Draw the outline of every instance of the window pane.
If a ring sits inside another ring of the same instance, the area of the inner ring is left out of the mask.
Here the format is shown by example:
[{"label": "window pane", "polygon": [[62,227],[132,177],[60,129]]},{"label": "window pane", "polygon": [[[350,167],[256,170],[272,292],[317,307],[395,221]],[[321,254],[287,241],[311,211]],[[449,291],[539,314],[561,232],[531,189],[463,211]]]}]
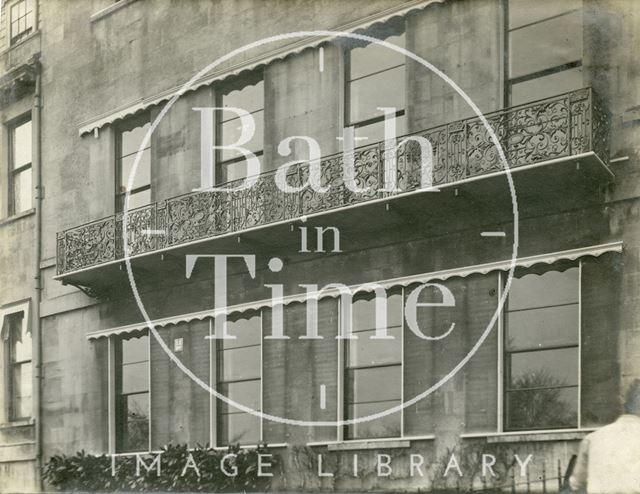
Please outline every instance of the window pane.
[{"label": "window pane", "polygon": [[[151,189],[146,189],[129,195],[129,201],[128,210],[131,210],[151,204]],[[121,195],[121,210],[124,210],[125,195]]]},{"label": "window pane", "polygon": [[578,344],[578,314],[579,308],[578,304],[511,312],[507,314],[507,333],[505,344],[507,350],[522,350],[556,346]]},{"label": "window pane", "polygon": [[513,278],[508,296],[508,309],[512,310],[573,303],[578,303],[578,281],[579,275],[578,268],[574,267],[563,272],[555,271],[549,271],[541,275],[533,274],[526,275],[521,278]]},{"label": "window pane", "polygon": [[238,348],[224,351],[217,353],[222,359],[221,381],[227,381],[256,378],[260,377],[260,346],[253,346],[252,347]]},{"label": "window pane", "polygon": [[24,312],[19,312],[6,316],[9,326],[11,350],[11,362],[13,363],[31,360],[32,352],[32,343],[31,334],[27,331],[26,322],[24,319]]},{"label": "window pane", "polygon": [[363,369],[351,369],[347,371],[347,403],[356,403],[380,401],[385,401],[399,399],[401,395],[401,365],[394,365],[382,367]]},{"label": "window pane", "polygon": [[[223,96],[222,106],[227,107],[234,107],[243,109],[248,112],[259,110],[264,108],[264,83],[262,80],[254,85],[250,85],[238,90],[235,90]],[[221,120],[224,121],[232,118],[236,116],[236,113],[228,111],[222,112]]]},{"label": "window pane", "polygon": [[249,318],[243,318],[233,321],[227,321],[227,333],[232,336],[236,336],[236,339],[229,339],[221,340],[221,344],[224,349],[229,349],[243,346],[254,345],[259,345],[261,342],[261,317],[259,313]]},{"label": "window pane", "polygon": [[252,414],[244,413],[234,413],[220,416],[220,439],[217,445],[245,444],[243,445],[260,443],[260,419]]},{"label": "window pane", "polygon": [[126,364],[127,363],[140,362],[148,360],[149,350],[149,337],[146,335],[137,338],[133,338],[126,340],[122,340],[122,363]]},{"label": "window pane", "polygon": [[149,369],[148,362],[140,362],[142,363],[128,364],[123,365],[122,370],[122,393],[125,394],[137,392],[146,391],[149,389]]},{"label": "window pane", "polygon": [[510,372],[510,389],[524,389],[557,386],[578,385],[578,347],[510,354],[511,367]]},{"label": "window pane", "polygon": [[13,214],[26,211],[32,208],[32,172],[31,168],[29,168],[13,175]]},{"label": "window pane", "polygon": [[[142,154],[135,174],[133,178],[133,189],[150,184],[150,169],[151,165],[150,160],[150,149],[146,149]],[[120,192],[126,192],[128,183],[133,167],[137,153],[135,153],[121,159],[120,164],[121,168],[120,177]]]},{"label": "window pane", "polygon": [[392,107],[399,111],[405,107],[405,65],[358,80],[349,83],[350,111],[350,123],[354,123],[383,115],[382,111],[376,108],[383,107]]},{"label": "window pane", "polygon": [[[249,407],[254,410],[260,409],[260,395],[261,381],[259,380],[246,381],[224,384],[220,386],[220,393],[237,403]],[[221,413],[240,412],[240,410],[220,400],[219,403]]]},{"label": "window pane", "polygon": [[[385,141],[384,124],[384,120],[355,128],[355,137],[366,137],[367,139],[363,141],[355,141],[355,147],[365,146],[373,143]],[[404,114],[395,118],[396,122],[396,137],[404,136],[407,132],[406,127],[406,119]]]},{"label": "window pane", "polygon": [[[375,314],[376,308],[376,298],[364,299],[355,300],[352,305],[352,309],[353,331],[367,330],[376,328]],[[402,323],[402,298],[401,294],[396,293],[387,296],[387,326],[400,326]]]},{"label": "window pane", "polygon": [[582,0],[537,0],[533,1],[529,0],[509,0],[509,27],[512,29],[523,25],[533,23],[545,19],[556,16],[562,13],[581,8],[582,4]]},{"label": "window pane", "polygon": [[32,125],[31,120],[13,128],[12,137],[13,170],[15,169],[32,162]]},{"label": "window pane", "polygon": [[510,32],[510,77],[513,78],[547,69],[582,59],[582,10]]},{"label": "window pane", "polygon": [[32,418],[32,396],[25,396],[23,397],[14,397],[14,413],[13,418]]},{"label": "window pane", "polygon": [[[400,437],[401,433],[401,425],[400,412],[395,412],[373,420],[347,426],[347,435],[349,439],[370,438],[395,437]],[[376,413],[380,413],[400,404],[400,400],[395,400],[378,403],[371,403],[354,405],[350,405],[347,411],[349,419],[356,418],[366,417]]]},{"label": "window pane", "polygon": [[401,334],[401,326],[396,326],[388,329],[388,335],[394,338],[381,340],[371,339],[375,334],[375,330],[371,330],[357,333],[357,340],[348,340],[349,356],[349,366],[353,367],[358,366],[375,365],[391,363],[399,363],[401,360],[401,349],[402,345]]},{"label": "window pane", "polygon": [[[247,164],[246,160],[240,160],[231,162],[223,163],[219,166],[219,183],[225,183],[246,178],[247,176]],[[260,173],[265,172],[263,158],[262,154],[257,156],[260,166]]]},{"label": "window pane", "polygon": [[545,389],[509,392],[506,399],[507,421],[507,428],[511,430],[559,428],[570,428],[577,427],[578,393],[578,387],[573,388]]},{"label": "window pane", "polygon": [[570,69],[561,71],[547,76],[541,77],[511,85],[511,101],[512,105],[517,105],[537,100],[554,96],[575,90],[584,87],[584,80],[581,66]]},{"label": "window pane", "polygon": [[[141,126],[121,133],[121,157],[137,153],[144,138],[150,127],[150,123],[147,122]],[[150,147],[150,140],[147,146]]]},{"label": "window pane", "polygon": [[149,430],[148,413],[149,409],[148,394],[142,394],[132,395],[125,397],[126,426],[123,451],[147,451],[149,448]]},{"label": "window pane", "polygon": [[[350,51],[350,75],[349,80],[357,78],[392,67],[405,63],[404,55],[391,49],[378,44],[372,43],[360,48],[355,48]],[[405,34],[397,36],[389,37],[385,41],[400,47],[405,47]]]},{"label": "window pane", "polygon": [[[264,123],[264,111],[259,111],[252,114],[251,115],[255,123],[255,131],[251,140],[247,143],[240,146],[252,152],[260,151],[263,149]],[[222,145],[234,145],[240,139],[243,127],[241,119],[237,118],[225,122],[221,124],[220,128],[222,139]],[[242,153],[236,150],[221,150],[221,159],[224,161],[244,156]]]},{"label": "window pane", "polygon": [[32,386],[32,372],[31,363],[13,365],[12,390],[13,414],[14,418],[26,418],[31,416],[32,412],[31,408]]}]

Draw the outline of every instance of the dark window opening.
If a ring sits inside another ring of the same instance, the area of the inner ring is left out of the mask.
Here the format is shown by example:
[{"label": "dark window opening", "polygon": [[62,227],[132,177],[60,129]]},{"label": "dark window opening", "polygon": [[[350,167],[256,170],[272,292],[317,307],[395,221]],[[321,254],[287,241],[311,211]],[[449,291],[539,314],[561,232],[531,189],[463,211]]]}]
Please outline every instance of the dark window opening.
[{"label": "dark window opening", "polygon": [[30,210],[33,206],[32,201],[33,190],[32,177],[32,123],[30,117],[26,120],[22,120],[20,123],[10,126],[9,131],[9,198],[8,211],[9,215],[13,215]]},{"label": "dark window opening", "polygon": [[5,316],[5,330],[8,336],[7,341],[9,359],[8,360],[9,417],[11,421],[30,419],[32,415],[32,340],[31,335],[27,330],[27,323],[24,312],[20,311]]},{"label": "dark window opening", "polygon": [[35,23],[35,16],[33,4],[33,0],[20,0],[10,5],[10,45],[13,45],[21,41],[28,36],[34,31]]},{"label": "dark window opening", "polygon": [[[217,389],[225,396],[233,401],[253,410],[261,410],[261,355],[262,319],[260,314],[227,322],[227,333],[237,338],[217,340]],[[249,445],[254,445],[259,443],[261,439],[261,431],[260,418],[226,403],[218,399],[217,418],[217,446],[224,446],[236,444]]]},{"label": "dark window opening", "polygon": [[116,453],[149,451],[149,335],[127,338],[118,338],[114,341],[115,347],[115,385],[116,407],[115,413],[116,435]]},{"label": "dark window opening", "polygon": [[[240,146],[252,152],[258,159],[263,171],[264,129],[264,82],[261,73],[257,73],[248,78],[243,78],[241,82],[224,86],[218,99],[218,108],[230,107],[242,109],[250,114],[255,124],[255,131],[250,141]],[[226,150],[218,150],[216,160],[216,183],[220,184],[242,179],[248,177],[247,160],[243,154],[235,150],[230,149]],[[243,128],[241,120],[237,113],[229,110],[219,110],[216,119],[216,142],[218,146],[226,145],[227,146],[234,145],[240,138]]]},{"label": "dark window opening", "polygon": [[513,279],[504,316],[505,328],[504,338],[505,358],[505,430],[520,430],[577,428],[579,394],[579,267],[575,266],[562,271],[547,271],[542,274],[529,274]]},{"label": "dark window opening", "polygon": [[127,192],[129,192],[129,200],[128,209],[130,210],[147,205],[151,203],[151,138],[142,151],[137,169],[130,190],[128,184],[135,160],[142,142],[150,127],[149,114],[144,114],[118,127],[116,137],[116,181],[117,185],[116,196],[116,211],[123,211]]},{"label": "dark window opening", "polygon": [[[358,338],[345,340],[345,391],[344,416],[348,420],[366,417],[384,411],[401,404],[402,374],[402,334],[403,302],[401,293],[394,293],[387,296],[387,334],[394,339],[372,339],[376,330],[375,314],[376,298],[362,298],[355,300],[352,305],[352,323],[351,332]],[[346,439],[360,439],[394,437],[401,437],[401,412],[396,412],[377,419],[345,426],[344,435]]]}]

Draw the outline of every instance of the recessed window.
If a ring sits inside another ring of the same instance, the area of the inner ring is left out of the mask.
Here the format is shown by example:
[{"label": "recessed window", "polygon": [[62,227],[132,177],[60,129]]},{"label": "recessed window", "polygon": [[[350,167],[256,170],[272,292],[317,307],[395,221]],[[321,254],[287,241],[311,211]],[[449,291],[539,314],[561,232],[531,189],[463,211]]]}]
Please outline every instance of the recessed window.
[{"label": "recessed window", "polygon": [[9,202],[8,209],[10,215],[18,214],[32,208],[32,125],[30,117],[28,120],[23,120],[19,123],[9,127],[9,140],[10,138],[9,161],[10,166],[9,175]]},{"label": "recessed window", "polygon": [[583,16],[581,0],[568,0],[560,2],[553,0],[544,0],[533,2],[522,0],[510,0],[508,7],[509,78],[508,83],[510,104],[515,105],[552,96],[583,87],[582,63],[583,43]]},{"label": "recessed window", "polygon": [[[352,305],[352,332],[358,339],[345,339],[345,418],[349,420],[362,418],[384,411],[401,404],[402,372],[402,294],[392,294],[387,297],[387,334],[394,339],[372,339],[376,331],[375,311],[376,303],[375,298],[355,300]],[[393,437],[401,437],[401,422],[400,411],[374,420],[349,425],[345,428],[344,435],[346,439],[359,439]]]},{"label": "recessed window", "polygon": [[548,271],[542,274],[528,274],[512,280],[505,316],[505,426],[507,430],[522,430],[568,428],[577,427],[578,414],[579,374],[579,268],[575,266],[563,271]]},{"label": "recessed window", "polygon": [[[352,47],[346,54],[346,100],[345,104],[346,116],[346,126],[354,126],[356,136],[367,140],[357,140],[355,145],[360,146],[384,140],[384,112],[377,108],[395,108],[396,126],[396,134],[400,136],[406,133],[405,110],[405,57],[400,53],[376,43],[371,43],[364,46]],[[385,41],[404,48],[405,44],[405,34],[390,36]]]},{"label": "recessed window", "polygon": [[21,311],[5,315],[3,333],[6,339],[6,347],[8,351],[8,389],[9,417],[11,421],[28,419],[32,417],[32,341],[24,311]]},{"label": "recessed window", "polygon": [[33,0],[19,0],[9,6],[10,16],[9,22],[10,24],[10,44],[12,45],[21,41],[34,31],[35,21],[35,15],[34,11]]},{"label": "recessed window", "polygon": [[115,351],[115,384],[116,406],[115,415],[116,437],[116,452],[148,451],[149,446],[149,335],[138,336],[127,339],[119,338],[114,339]]},{"label": "recessed window", "polygon": [[129,210],[151,204],[151,138],[142,151],[139,163],[133,178],[131,188],[129,182],[134,163],[141,144],[150,127],[149,115],[145,114],[129,121],[118,129],[116,137],[117,165],[117,178],[116,207],[117,211],[123,211],[127,191],[129,191]]},{"label": "recessed window", "polygon": [[[261,408],[261,315],[257,314],[250,317],[227,322],[227,332],[237,339],[217,340],[217,388],[223,396],[227,397],[233,401],[258,412]],[[261,437],[260,418],[226,403],[218,399],[217,422],[217,446],[225,446],[235,444],[259,444]]]},{"label": "recessed window", "polygon": [[[260,73],[249,80],[243,80],[242,86],[239,84],[225,87],[221,96],[219,107],[229,107],[242,109],[250,114],[255,124],[255,131],[250,141],[240,146],[255,154],[261,164],[262,171],[264,141],[264,82]],[[248,174],[246,157],[240,151],[230,150],[219,150],[217,156],[217,183],[224,183],[245,178]],[[218,113],[217,122],[216,142],[218,146],[224,145],[229,146],[234,145],[240,139],[243,128],[241,119],[236,112],[229,110],[222,110]]]}]

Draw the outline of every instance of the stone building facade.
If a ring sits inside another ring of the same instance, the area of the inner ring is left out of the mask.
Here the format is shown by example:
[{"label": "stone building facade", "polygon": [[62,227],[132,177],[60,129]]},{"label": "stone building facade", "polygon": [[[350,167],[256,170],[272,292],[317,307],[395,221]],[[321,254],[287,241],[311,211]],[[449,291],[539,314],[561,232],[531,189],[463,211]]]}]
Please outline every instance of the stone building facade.
[{"label": "stone building facade", "polygon": [[[273,489],[430,489],[440,482],[425,465],[423,476],[411,469],[413,453],[433,464],[448,453],[501,448],[533,457],[529,477],[513,477],[517,489],[554,490],[584,434],[616,418],[625,387],[640,374],[640,221],[638,156],[640,4],[630,0],[574,0],[530,3],[522,0],[204,1],[85,0],[81,2],[5,0],[0,23],[1,109],[0,307],[3,337],[0,426],[0,491],[41,491],[40,467],[54,454],[79,452],[120,455],[155,452],[168,443],[254,446],[265,442],[284,459]],[[225,192],[204,191],[212,158],[213,183],[237,186],[248,173],[246,158],[234,151],[207,152],[205,144],[232,144],[239,137],[237,112],[210,108],[242,107],[256,124],[247,147],[260,163],[262,173],[248,190]],[[387,341],[371,339],[376,327],[374,289],[365,286],[349,301],[333,286],[317,296],[317,338],[305,338],[311,303],[304,300],[305,284],[377,285],[387,295]],[[418,136],[430,142],[434,165],[428,177],[437,191],[421,189],[421,147],[415,139],[384,145],[385,113],[379,108],[392,108],[398,135]],[[284,177],[297,191],[286,193],[275,187],[276,169],[294,160],[309,160],[309,142],[290,136],[310,136],[319,144],[322,193],[308,187],[309,163],[290,166]],[[343,181],[345,127],[355,130],[355,191]],[[215,291],[222,282],[211,255],[246,255],[228,261],[226,303],[216,302]],[[299,466],[319,453],[337,459],[329,477]],[[399,191],[384,190],[385,167],[395,152]],[[373,475],[380,451],[395,459],[392,476]],[[211,340],[223,314],[236,341]],[[337,464],[359,454],[359,476],[341,473]],[[336,32],[375,37],[414,54],[353,37]],[[510,167],[508,172],[479,112],[493,130]],[[281,313],[286,340],[269,338]],[[209,394],[208,385],[245,407],[235,407]],[[420,57],[444,72],[462,91],[422,64]],[[396,411],[359,424],[352,420],[389,410]],[[246,47],[256,41],[296,32],[300,34]],[[341,340],[348,327],[360,338]],[[286,420],[261,418],[246,408]],[[198,72],[222,57],[208,72]],[[278,288],[284,299],[272,302]]]}]

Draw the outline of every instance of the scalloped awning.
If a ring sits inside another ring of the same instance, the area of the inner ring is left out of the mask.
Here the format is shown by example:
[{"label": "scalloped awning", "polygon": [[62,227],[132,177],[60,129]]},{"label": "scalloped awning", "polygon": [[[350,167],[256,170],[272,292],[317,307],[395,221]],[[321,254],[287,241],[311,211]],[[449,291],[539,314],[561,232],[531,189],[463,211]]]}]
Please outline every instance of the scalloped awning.
[{"label": "scalloped awning", "polygon": [[[417,283],[440,281],[455,277],[465,277],[475,274],[485,274],[495,271],[508,271],[511,266],[511,260],[500,261],[409,276],[381,281],[374,283],[387,289],[398,287],[404,287]],[[525,257],[516,260],[515,266],[527,268],[542,264],[552,264],[559,261],[572,261],[586,256],[597,257],[610,252],[622,253],[623,244],[621,241],[593,246]],[[153,325],[157,328],[175,324],[212,318],[222,314],[227,315],[256,310],[272,306],[272,299],[265,299],[248,303],[231,306],[225,308],[208,310],[164,318],[153,321]],[[121,334],[137,333],[146,330],[148,326],[146,321],[134,324],[92,332],[86,335],[89,340]],[[318,299],[330,297],[337,298],[341,292],[337,289],[329,289],[309,294],[303,293],[288,296],[283,299],[283,305],[303,302],[309,297]],[[359,286],[348,287],[354,292]]]},{"label": "scalloped awning", "polygon": [[[316,47],[331,40],[331,37],[314,37],[297,41],[280,48],[269,51],[258,57],[219,71],[215,71],[195,82],[187,92],[195,91],[200,88],[236,75],[246,71],[251,71],[300,52],[306,49]],[[78,124],[80,136],[84,135],[102,127],[169,100],[181,88],[183,83],[155,95],[128,103],[118,108]],[[421,10],[434,3],[443,3],[448,0],[412,0],[405,3],[353,22],[335,27],[331,31],[354,32],[376,27],[413,12]]]}]

